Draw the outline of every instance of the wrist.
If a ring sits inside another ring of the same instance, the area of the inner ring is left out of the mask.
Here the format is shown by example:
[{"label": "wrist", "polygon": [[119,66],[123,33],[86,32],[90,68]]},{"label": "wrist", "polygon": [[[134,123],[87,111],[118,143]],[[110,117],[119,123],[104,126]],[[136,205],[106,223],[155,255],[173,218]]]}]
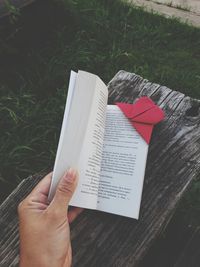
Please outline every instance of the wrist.
[{"label": "wrist", "polygon": [[50,257],[41,253],[40,255],[34,256],[33,254],[29,256],[26,254],[20,253],[20,258],[19,267],[55,267],[63,267],[63,265],[65,266],[71,267],[71,260],[67,261],[65,265],[63,261],[57,259],[52,260],[52,257]]},{"label": "wrist", "polygon": [[20,260],[19,267],[51,267],[60,267],[63,265],[59,265],[58,262],[54,264],[54,262],[53,261],[49,259],[50,258],[44,255],[45,254],[41,255],[37,255],[37,257],[36,257],[32,255],[30,256],[21,254],[20,256]]}]

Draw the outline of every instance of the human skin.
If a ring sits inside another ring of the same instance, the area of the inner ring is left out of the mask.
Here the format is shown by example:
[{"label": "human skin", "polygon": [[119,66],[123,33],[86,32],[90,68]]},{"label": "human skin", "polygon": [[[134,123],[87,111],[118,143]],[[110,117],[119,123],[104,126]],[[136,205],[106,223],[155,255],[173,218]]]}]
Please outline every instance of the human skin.
[{"label": "human skin", "polygon": [[70,168],[61,179],[58,186],[54,197],[50,204],[48,201],[48,194],[51,181],[52,173],[50,173],[41,180],[41,181],[25,199],[18,205],[19,223],[20,245],[20,267],[69,267],[72,263],[72,250],[70,236],[70,229],[69,224],[74,221],[77,216],[84,210],[80,208],[72,208],[69,212],[68,209],[69,202],[75,190],[78,179],[78,175],[76,171]]}]

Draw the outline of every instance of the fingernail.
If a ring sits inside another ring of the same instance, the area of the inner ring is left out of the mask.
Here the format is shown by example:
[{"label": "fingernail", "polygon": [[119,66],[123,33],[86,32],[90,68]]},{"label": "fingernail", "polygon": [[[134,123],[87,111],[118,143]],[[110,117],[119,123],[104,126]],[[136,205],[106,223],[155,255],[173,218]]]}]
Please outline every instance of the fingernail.
[{"label": "fingernail", "polygon": [[76,179],[77,171],[75,169],[71,168],[66,172],[65,177],[67,181],[73,183]]}]

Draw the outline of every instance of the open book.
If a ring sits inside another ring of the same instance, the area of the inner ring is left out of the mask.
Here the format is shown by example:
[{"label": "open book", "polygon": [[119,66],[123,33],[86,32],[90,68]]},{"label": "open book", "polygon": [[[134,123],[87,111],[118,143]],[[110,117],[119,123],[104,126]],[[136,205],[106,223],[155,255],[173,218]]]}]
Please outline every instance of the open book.
[{"label": "open book", "polygon": [[98,76],[82,71],[77,71],[79,73],[71,72],[67,99],[59,143],[56,156],[49,196],[49,200],[53,199],[58,182],[68,167],[76,168],[79,172],[79,180],[77,188],[71,200],[70,205],[112,213],[137,219],[139,215],[140,206],[145,169],[148,150],[148,145],[142,137],[137,132],[123,113],[116,105],[107,105],[108,95],[108,91],[107,87]]}]

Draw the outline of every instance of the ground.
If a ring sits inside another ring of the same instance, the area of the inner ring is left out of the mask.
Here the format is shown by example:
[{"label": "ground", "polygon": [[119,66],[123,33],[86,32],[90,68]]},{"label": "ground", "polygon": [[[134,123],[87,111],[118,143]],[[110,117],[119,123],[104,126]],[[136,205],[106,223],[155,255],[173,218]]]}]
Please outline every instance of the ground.
[{"label": "ground", "polygon": [[185,22],[192,25],[196,27],[200,27],[200,2],[197,0],[172,0],[174,1],[166,0],[123,0],[138,6],[143,7],[148,11],[158,13],[163,15],[163,16],[172,18],[175,17],[180,19],[180,21]]}]

